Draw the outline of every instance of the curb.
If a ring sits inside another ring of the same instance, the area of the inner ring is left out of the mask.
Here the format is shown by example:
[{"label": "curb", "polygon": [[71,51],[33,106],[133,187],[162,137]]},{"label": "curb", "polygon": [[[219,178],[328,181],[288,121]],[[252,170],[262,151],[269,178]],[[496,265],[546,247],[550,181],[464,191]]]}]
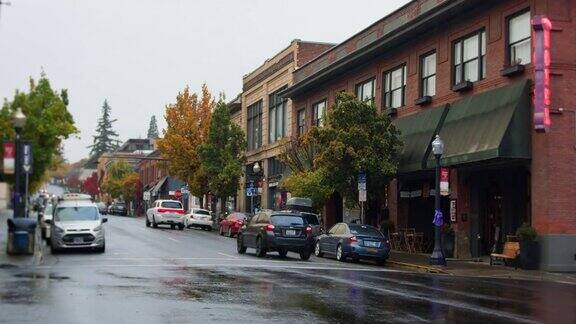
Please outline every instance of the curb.
[{"label": "curb", "polygon": [[429,273],[435,273],[452,275],[452,273],[446,270],[435,267],[429,266],[425,266],[416,264],[400,262],[396,261],[392,261],[388,260],[387,263],[396,265],[404,267],[412,268],[416,269],[423,270]]}]

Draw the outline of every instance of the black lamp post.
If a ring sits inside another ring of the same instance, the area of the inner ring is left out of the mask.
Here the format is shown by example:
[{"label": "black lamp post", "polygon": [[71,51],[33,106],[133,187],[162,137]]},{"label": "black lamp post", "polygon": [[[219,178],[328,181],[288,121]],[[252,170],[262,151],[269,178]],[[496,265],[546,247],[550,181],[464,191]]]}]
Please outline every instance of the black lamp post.
[{"label": "black lamp post", "polygon": [[20,106],[13,115],[12,118],[12,123],[14,127],[16,135],[15,142],[15,160],[14,193],[14,218],[20,217],[24,217],[24,206],[22,196],[21,184],[22,172],[22,159],[21,136],[21,132],[26,122],[26,117],[22,111]]},{"label": "black lamp post", "polygon": [[[258,162],[255,162],[252,169],[254,174],[258,176],[261,170],[261,168]],[[255,213],[254,198],[254,192],[252,192],[251,199],[251,211],[253,215]],[[256,183],[256,193],[257,191],[257,181]]]},{"label": "black lamp post", "polygon": [[434,225],[434,249],[430,258],[430,265],[446,265],[446,260],[443,252],[441,236],[441,227],[443,224],[443,217],[440,205],[440,169],[441,157],[444,152],[444,143],[438,134],[432,142],[432,150],[436,159],[435,180],[435,211],[433,223]]}]

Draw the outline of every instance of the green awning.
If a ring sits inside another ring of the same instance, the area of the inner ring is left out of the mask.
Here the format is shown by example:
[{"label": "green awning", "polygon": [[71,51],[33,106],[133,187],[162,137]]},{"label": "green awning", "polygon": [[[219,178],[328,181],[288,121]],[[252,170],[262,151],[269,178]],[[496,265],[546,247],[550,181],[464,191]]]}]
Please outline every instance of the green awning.
[{"label": "green awning", "polygon": [[422,112],[393,120],[393,124],[401,131],[401,135],[404,145],[400,158],[398,170],[399,173],[404,173],[422,170],[425,162],[428,155],[429,145],[446,115],[448,111],[446,104],[438,107],[428,109]]},{"label": "green awning", "polygon": [[[511,85],[464,98],[452,104],[439,133],[445,144],[445,151],[442,161],[445,166],[467,163],[499,158],[516,159],[530,159],[531,155],[530,144],[530,112],[531,108],[529,96],[528,82],[524,80]],[[434,166],[433,158],[431,154],[428,167]]]}]

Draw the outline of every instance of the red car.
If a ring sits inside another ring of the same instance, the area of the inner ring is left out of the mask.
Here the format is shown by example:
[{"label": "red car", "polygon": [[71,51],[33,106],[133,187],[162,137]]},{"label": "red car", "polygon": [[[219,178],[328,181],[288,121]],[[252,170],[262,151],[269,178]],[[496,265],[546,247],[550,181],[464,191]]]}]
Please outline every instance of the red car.
[{"label": "red car", "polygon": [[241,228],[245,223],[248,217],[246,214],[238,212],[234,212],[221,221],[219,225],[219,231],[220,235],[224,235],[225,232],[227,237],[232,237],[238,234]]}]

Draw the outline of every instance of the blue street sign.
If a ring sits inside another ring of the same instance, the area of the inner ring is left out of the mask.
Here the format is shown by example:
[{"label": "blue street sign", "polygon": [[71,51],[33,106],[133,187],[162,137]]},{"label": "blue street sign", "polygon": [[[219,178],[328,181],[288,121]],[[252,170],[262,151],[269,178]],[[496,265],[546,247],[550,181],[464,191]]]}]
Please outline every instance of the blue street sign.
[{"label": "blue street sign", "polygon": [[32,172],[33,159],[32,150],[32,145],[29,143],[23,143],[22,148],[23,146],[22,160],[22,164],[23,172],[26,174],[31,174]]},{"label": "blue street sign", "polygon": [[366,186],[367,178],[365,173],[360,173],[358,176],[358,190],[360,191],[364,191],[366,190]]},{"label": "blue street sign", "polygon": [[248,197],[255,196],[257,195],[256,190],[256,188],[254,186],[254,182],[251,180],[250,180],[246,189],[246,194]]}]

